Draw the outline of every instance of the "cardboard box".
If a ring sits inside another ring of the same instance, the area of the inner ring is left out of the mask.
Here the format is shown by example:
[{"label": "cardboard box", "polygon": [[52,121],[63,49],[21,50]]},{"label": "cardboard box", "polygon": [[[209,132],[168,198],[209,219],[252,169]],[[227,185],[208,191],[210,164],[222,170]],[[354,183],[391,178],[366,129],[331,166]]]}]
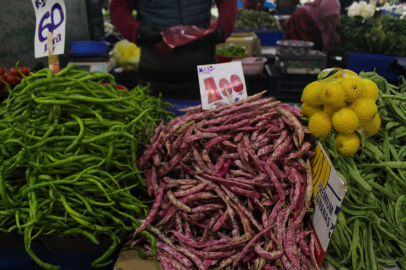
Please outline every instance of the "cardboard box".
[{"label": "cardboard box", "polygon": [[[341,209],[342,203],[348,189],[343,180],[339,177],[332,164],[328,156],[322,146],[320,142],[314,142],[315,147],[312,151],[316,152],[316,156],[311,159],[313,178],[313,195],[312,199],[315,205],[315,210],[313,215],[311,216],[309,224],[311,228],[315,233],[316,239],[316,246],[315,250],[317,263],[321,265],[337,221],[337,217]],[[121,252],[115,266],[114,270],[152,270],[156,269],[152,260],[148,260],[140,259],[136,251],[131,250]],[[309,259],[308,259],[308,269],[315,270]]]},{"label": "cardboard box", "polygon": [[252,56],[260,56],[261,54],[261,44],[260,40],[257,35],[253,32],[246,32],[242,33],[232,33],[232,35],[227,39],[225,43],[219,44],[218,43],[217,48],[225,47],[232,43],[236,45],[245,46],[249,55]]}]

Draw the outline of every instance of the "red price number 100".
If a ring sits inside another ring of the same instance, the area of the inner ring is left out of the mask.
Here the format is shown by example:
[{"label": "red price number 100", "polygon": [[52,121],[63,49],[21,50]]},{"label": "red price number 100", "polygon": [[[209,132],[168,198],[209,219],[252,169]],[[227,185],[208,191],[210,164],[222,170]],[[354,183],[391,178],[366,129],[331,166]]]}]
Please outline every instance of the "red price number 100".
[{"label": "red price number 100", "polygon": [[233,74],[230,78],[230,82],[226,79],[224,78],[220,79],[219,84],[220,91],[219,91],[213,78],[213,77],[208,78],[204,79],[205,89],[205,90],[208,94],[208,102],[209,104],[223,99],[222,94],[224,97],[228,97],[227,96],[226,90],[230,96],[233,90],[238,93],[242,91],[244,87],[242,82],[239,76]]}]

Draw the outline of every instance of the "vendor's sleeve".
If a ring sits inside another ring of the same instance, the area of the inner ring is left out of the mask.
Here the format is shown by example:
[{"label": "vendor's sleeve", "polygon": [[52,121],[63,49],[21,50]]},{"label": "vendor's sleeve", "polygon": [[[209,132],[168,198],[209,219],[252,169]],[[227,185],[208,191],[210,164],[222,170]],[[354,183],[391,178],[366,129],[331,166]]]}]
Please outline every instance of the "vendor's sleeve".
[{"label": "vendor's sleeve", "polygon": [[134,7],[134,0],[112,0],[109,6],[110,16],[111,20],[113,24],[116,28],[124,37],[126,39],[139,45],[137,38],[138,29],[141,24],[140,22],[136,21],[132,14]]},{"label": "vendor's sleeve", "polygon": [[233,0],[216,0],[216,4],[218,9],[219,17],[217,21],[217,24],[221,26],[224,32],[224,39],[227,39],[231,34],[233,30],[236,21],[237,11],[237,1]]}]

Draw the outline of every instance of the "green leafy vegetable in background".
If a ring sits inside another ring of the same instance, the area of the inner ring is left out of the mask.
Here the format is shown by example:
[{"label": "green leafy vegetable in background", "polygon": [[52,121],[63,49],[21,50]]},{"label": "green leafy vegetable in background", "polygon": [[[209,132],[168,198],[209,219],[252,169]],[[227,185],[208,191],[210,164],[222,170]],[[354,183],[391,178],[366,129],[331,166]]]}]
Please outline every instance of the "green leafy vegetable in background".
[{"label": "green leafy vegetable in background", "polygon": [[382,54],[389,55],[406,56],[406,21],[386,15],[381,17],[372,17],[366,20],[359,16],[356,16],[352,18],[347,16],[341,16],[340,21],[340,32],[341,42],[338,47],[341,52],[351,51]]},{"label": "green leafy vegetable in background", "polygon": [[271,28],[280,28],[278,20],[268,12],[264,11],[259,11],[247,10],[239,9],[237,14],[236,25],[235,23],[235,28],[242,28],[255,29],[264,27]]},{"label": "green leafy vegetable in background", "polygon": [[226,56],[239,57],[243,57],[248,56],[248,53],[245,47],[243,46],[237,46],[231,43],[227,47],[219,48],[216,51],[217,54]]}]

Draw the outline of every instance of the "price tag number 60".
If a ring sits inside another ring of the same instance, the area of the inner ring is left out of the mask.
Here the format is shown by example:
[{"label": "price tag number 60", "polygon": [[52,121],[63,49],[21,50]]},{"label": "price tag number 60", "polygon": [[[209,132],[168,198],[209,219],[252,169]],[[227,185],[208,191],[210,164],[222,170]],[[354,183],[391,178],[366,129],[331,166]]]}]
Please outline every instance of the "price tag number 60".
[{"label": "price tag number 60", "polygon": [[[64,21],[65,17],[64,12],[60,4],[56,3],[52,6],[50,13],[49,11],[44,14],[40,21],[38,31],[38,37],[40,42],[43,42],[47,40],[47,35],[43,33],[47,28],[48,32],[52,32],[58,28]],[[61,40],[61,36],[59,33],[55,38],[54,36],[53,44],[57,43]],[[44,24],[47,19],[48,19],[51,18],[51,22],[46,24]],[[47,49],[47,45],[45,45],[45,50]]]},{"label": "price tag number 60", "polygon": [[239,76],[234,74],[230,77],[230,81],[224,78],[220,79],[219,84],[220,91],[219,91],[213,78],[214,77],[210,77],[205,79],[204,78],[205,90],[208,94],[208,102],[209,104],[223,99],[223,97],[227,97],[228,96],[226,92],[227,90],[229,95],[231,95],[233,90],[238,93],[242,92],[244,87],[243,83]]}]

